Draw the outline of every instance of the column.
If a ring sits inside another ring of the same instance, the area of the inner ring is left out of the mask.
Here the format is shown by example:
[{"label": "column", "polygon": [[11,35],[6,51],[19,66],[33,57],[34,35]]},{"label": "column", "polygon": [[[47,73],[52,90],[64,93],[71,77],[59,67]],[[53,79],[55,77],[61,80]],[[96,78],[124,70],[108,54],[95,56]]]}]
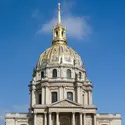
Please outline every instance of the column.
[{"label": "column", "polygon": [[15,125],[17,125],[17,121],[18,120],[14,119],[15,121]]},{"label": "column", "polygon": [[31,89],[32,93],[32,106],[36,103],[36,99],[35,90],[35,86],[32,86],[32,91]]},{"label": "column", "polygon": [[45,97],[44,99],[45,95],[44,86],[43,88],[42,86],[42,104],[45,104]]},{"label": "column", "polygon": [[50,100],[50,96],[49,95],[50,93],[47,85],[45,88],[46,97],[45,95],[46,99],[45,97],[46,102],[44,103],[49,104]]},{"label": "column", "polygon": [[34,113],[34,125],[36,125],[36,113]]},{"label": "column", "polygon": [[44,125],[47,125],[47,116],[45,112],[44,115]]},{"label": "column", "polygon": [[81,95],[80,90],[80,86],[77,86],[77,103],[80,103],[80,97]]},{"label": "column", "polygon": [[80,113],[80,125],[82,125],[82,113]]},{"label": "column", "polygon": [[48,95],[47,97],[48,94],[47,93],[47,87],[45,87],[45,104],[47,104]]},{"label": "column", "polygon": [[85,100],[84,98],[85,103],[83,104],[88,105],[88,95],[86,91],[84,94],[84,96]]},{"label": "column", "polygon": [[91,91],[89,89],[88,93],[89,103],[91,106],[92,102]]},{"label": "column", "polygon": [[92,105],[92,91],[90,91],[90,93],[91,103]]},{"label": "column", "polygon": [[30,109],[32,106],[32,89],[30,89],[30,94],[29,92],[30,98]]},{"label": "column", "polygon": [[83,120],[84,118],[84,125],[86,125],[86,114],[82,115],[84,116]]},{"label": "column", "polygon": [[75,125],[75,113],[73,111],[72,116],[72,125]]},{"label": "column", "polygon": [[94,125],[96,125],[96,114],[94,114]]},{"label": "column", "polygon": [[88,104],[90,104],[90,91],[88,91]]},{"label": "column", "polygon": [[52,125],[51,113],[49,113],[49,125]]},{"label": "column", "polygon": [[65,89],[65,85],[63,88],[63,94],[64,98],[63,99],[67,98],[66,90]]},{"label": "column", "polygon": [[59,125],[59,113],[57,111],[56,116],[56,125]]},{"label": "column", "polygon": [[61,92],[62,88],[63,87],[59,87],[59,101],[62,100],[62,90]]}]

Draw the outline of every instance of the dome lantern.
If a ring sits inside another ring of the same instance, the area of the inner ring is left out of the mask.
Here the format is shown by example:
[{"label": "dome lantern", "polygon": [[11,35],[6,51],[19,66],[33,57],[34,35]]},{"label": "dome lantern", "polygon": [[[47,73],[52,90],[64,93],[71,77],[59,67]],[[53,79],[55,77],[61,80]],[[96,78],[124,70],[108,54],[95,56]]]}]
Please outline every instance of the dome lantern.
[{"label": "dome lantern", "polygon": [[58,21],[56,26],[53,30],[53,39],[52,44],[54,45],[59,43],[60,44],[67,44],[66,33],[66,29],[62,26],[61,19],[61,10],[60,5],[62,4],[58,3]]}]

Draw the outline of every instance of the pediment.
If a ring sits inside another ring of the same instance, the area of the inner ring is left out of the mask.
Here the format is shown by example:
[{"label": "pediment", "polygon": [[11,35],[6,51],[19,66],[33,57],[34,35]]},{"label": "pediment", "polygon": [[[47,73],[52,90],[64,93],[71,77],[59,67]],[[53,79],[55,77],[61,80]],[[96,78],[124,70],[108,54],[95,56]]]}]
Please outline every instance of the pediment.
[{"label": "pediment", "polygon": [[52,104],[51,107],[81,107],[81,105],[72,101],[66,99],[61,101],[60,101]]}]

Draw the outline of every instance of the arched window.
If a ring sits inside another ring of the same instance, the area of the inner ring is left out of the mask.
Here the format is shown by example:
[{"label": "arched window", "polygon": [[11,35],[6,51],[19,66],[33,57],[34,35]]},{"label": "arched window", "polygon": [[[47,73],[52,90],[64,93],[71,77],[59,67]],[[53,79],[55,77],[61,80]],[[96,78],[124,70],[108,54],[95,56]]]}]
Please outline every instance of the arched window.
[{"label": "arched window", "polygon": [[67,71],[67,78],[70,79],[71,77],[71,70],[69,68]]},{"label": "arched window", "polygon": [[41,74],[41,78],[44,78],[44,71],[42,71]]},{"label": "arched window", "polygon": [[52,98],[52,103],[56,102],[57,100],[57,92],[52,92],[52,96],[51,94]]},{"label": "arched window", "polygon": [[71,100],[72,102],[73,100],[73,93],[71,92],[67,92],[67,99]]},{"label": "arched window", "polygon": [[64,32],[62,30],[62,38],[64,36]]},{"label": "arched window", "polygon": [[82,75],[80,71],[79,73],[79,79],[83,78],[82,77]]},{"label": "arched window", "polygon": [[53,78],[57,78],[57,70],[55,69],[53,69]]},{"label": "arched window", "polygon": [[56,37],[58,37],[58,31],[56,31]]}]

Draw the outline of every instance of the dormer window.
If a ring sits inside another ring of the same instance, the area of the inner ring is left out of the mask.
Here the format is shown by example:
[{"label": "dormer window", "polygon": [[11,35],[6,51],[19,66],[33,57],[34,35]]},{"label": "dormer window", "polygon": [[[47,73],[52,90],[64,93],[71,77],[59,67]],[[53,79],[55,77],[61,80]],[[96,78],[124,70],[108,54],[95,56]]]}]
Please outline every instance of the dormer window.
[{"label": "dormer window", "polygon": [[41,78],[44,78],[44,71],[42,71],[41,74]]},{"label": "dormer window", "polygon": [[79,73],[79,79],[83,78],[82,77],[82,73],[80,71]]},{"label": "dormer window", "polygon": [[69,68],[67,71],[67,79],[70,79],[71,77],[71,70]]},{"label": "dormer window", "polygon": [[55,69],[53,69],[52,77],[55,78],[57,78],[57,70]]}]

